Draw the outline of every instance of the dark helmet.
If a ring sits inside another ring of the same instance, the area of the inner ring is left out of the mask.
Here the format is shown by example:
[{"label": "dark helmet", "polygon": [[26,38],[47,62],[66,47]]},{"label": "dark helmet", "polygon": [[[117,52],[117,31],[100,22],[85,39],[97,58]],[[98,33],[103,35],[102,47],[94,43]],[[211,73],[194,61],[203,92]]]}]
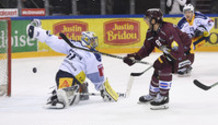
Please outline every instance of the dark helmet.
[{"label": "dark helmet", "polygon": [[145,17],[143,18],[149,18],[150,23],[153,24],[151,22],[154,18],[155,22],[154,24],[157,23],[161,23],[163,18],[163,14],[161,10],[158,8],[150,8],[152,9],[148,9],[145,14]]}]

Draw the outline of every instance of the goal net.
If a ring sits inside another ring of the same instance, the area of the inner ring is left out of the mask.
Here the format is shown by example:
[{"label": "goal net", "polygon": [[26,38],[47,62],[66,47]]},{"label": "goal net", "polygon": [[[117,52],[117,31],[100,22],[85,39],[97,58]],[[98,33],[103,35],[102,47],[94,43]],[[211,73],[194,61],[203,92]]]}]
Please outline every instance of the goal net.
[{"label": "goal net", "polygon": [[11,96],[11,22],[10,18],[0,18],[0,96],[5,96],[3,95],[10,96]]}]

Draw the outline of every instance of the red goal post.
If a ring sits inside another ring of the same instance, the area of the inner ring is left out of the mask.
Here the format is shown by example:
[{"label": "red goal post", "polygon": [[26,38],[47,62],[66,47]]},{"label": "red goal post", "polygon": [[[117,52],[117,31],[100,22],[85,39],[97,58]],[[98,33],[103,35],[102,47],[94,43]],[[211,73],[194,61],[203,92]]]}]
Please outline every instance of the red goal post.
[{"label": "red goal post", "polygon": [[12,53],[11,44],[11,19],[8,17],[2,17],[4,18],[0,18],[0,96],[7,95],[7,96],[11,96],[11,51]]}]

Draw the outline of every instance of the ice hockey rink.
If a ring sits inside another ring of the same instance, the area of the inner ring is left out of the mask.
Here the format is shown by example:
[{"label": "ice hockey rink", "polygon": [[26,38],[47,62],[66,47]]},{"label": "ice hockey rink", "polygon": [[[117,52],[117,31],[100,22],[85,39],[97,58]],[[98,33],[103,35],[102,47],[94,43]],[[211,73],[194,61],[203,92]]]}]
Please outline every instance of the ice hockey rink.
[{"label": "ice hockey rink", "polygon": [[[101,96],[90,96],[89,101],[81,101],[78,105],[61,110],[57,110],[45,109],[44,106],[48,97],[48,93],[53,89],[48,89],[55,85],[55,75],[64,57],[45,57],[37,58],[15,59],[12,60],[12,95],[10,98],[6,97],[0,97],[0,125],[161,125],[214,125],[218,123],[218,86],[215,87],[207,91],[205,91],[197,87],[193,84],[193,80],[197,79],[207,85],[210,85],[218,81],[218,53],[196,53],[192,74],[190,77],[179,77],[175,75],[173,77],[173,82],[170,94],[170,100],[169,109],[165,110],[150,110],[150,104],[137,104],[138,100],[140,96],[148,93],[148,89],[153,69],[134,79],[132,90],[129,98],[120,98],[118,102],[103,102]],[[141,72],[149,66],[147,65],[139,64],[129,67],[120,60],[104,56],[103,60],[105,76],[107,76],[112,87],[118,92],[125,92],[130,73],[133,72]],[[143,60],[153,63],[157,59],[160,53],[152,53],[150,57]],[[97,92],[92,84],[89,81],[89,92]],[[32,72],[33,67],[37,67],[37,73]]]}]

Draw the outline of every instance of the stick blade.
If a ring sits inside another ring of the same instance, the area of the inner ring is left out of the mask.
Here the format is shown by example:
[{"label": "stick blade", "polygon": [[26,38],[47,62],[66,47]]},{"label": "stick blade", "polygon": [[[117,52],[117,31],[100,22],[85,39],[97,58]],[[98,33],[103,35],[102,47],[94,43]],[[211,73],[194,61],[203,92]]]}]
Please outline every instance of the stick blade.
[{"label": "stick blade", "polygon": [[132,73],[129,75],[134,76],[139,76],[143,74],[144,73]]},{"label": "stick blade", "polygon": [[193,81],[195,85],[204,90],[208,90],[212,87],[208,86],[207,86],[203,84],[197,80],[196,79]]}]

